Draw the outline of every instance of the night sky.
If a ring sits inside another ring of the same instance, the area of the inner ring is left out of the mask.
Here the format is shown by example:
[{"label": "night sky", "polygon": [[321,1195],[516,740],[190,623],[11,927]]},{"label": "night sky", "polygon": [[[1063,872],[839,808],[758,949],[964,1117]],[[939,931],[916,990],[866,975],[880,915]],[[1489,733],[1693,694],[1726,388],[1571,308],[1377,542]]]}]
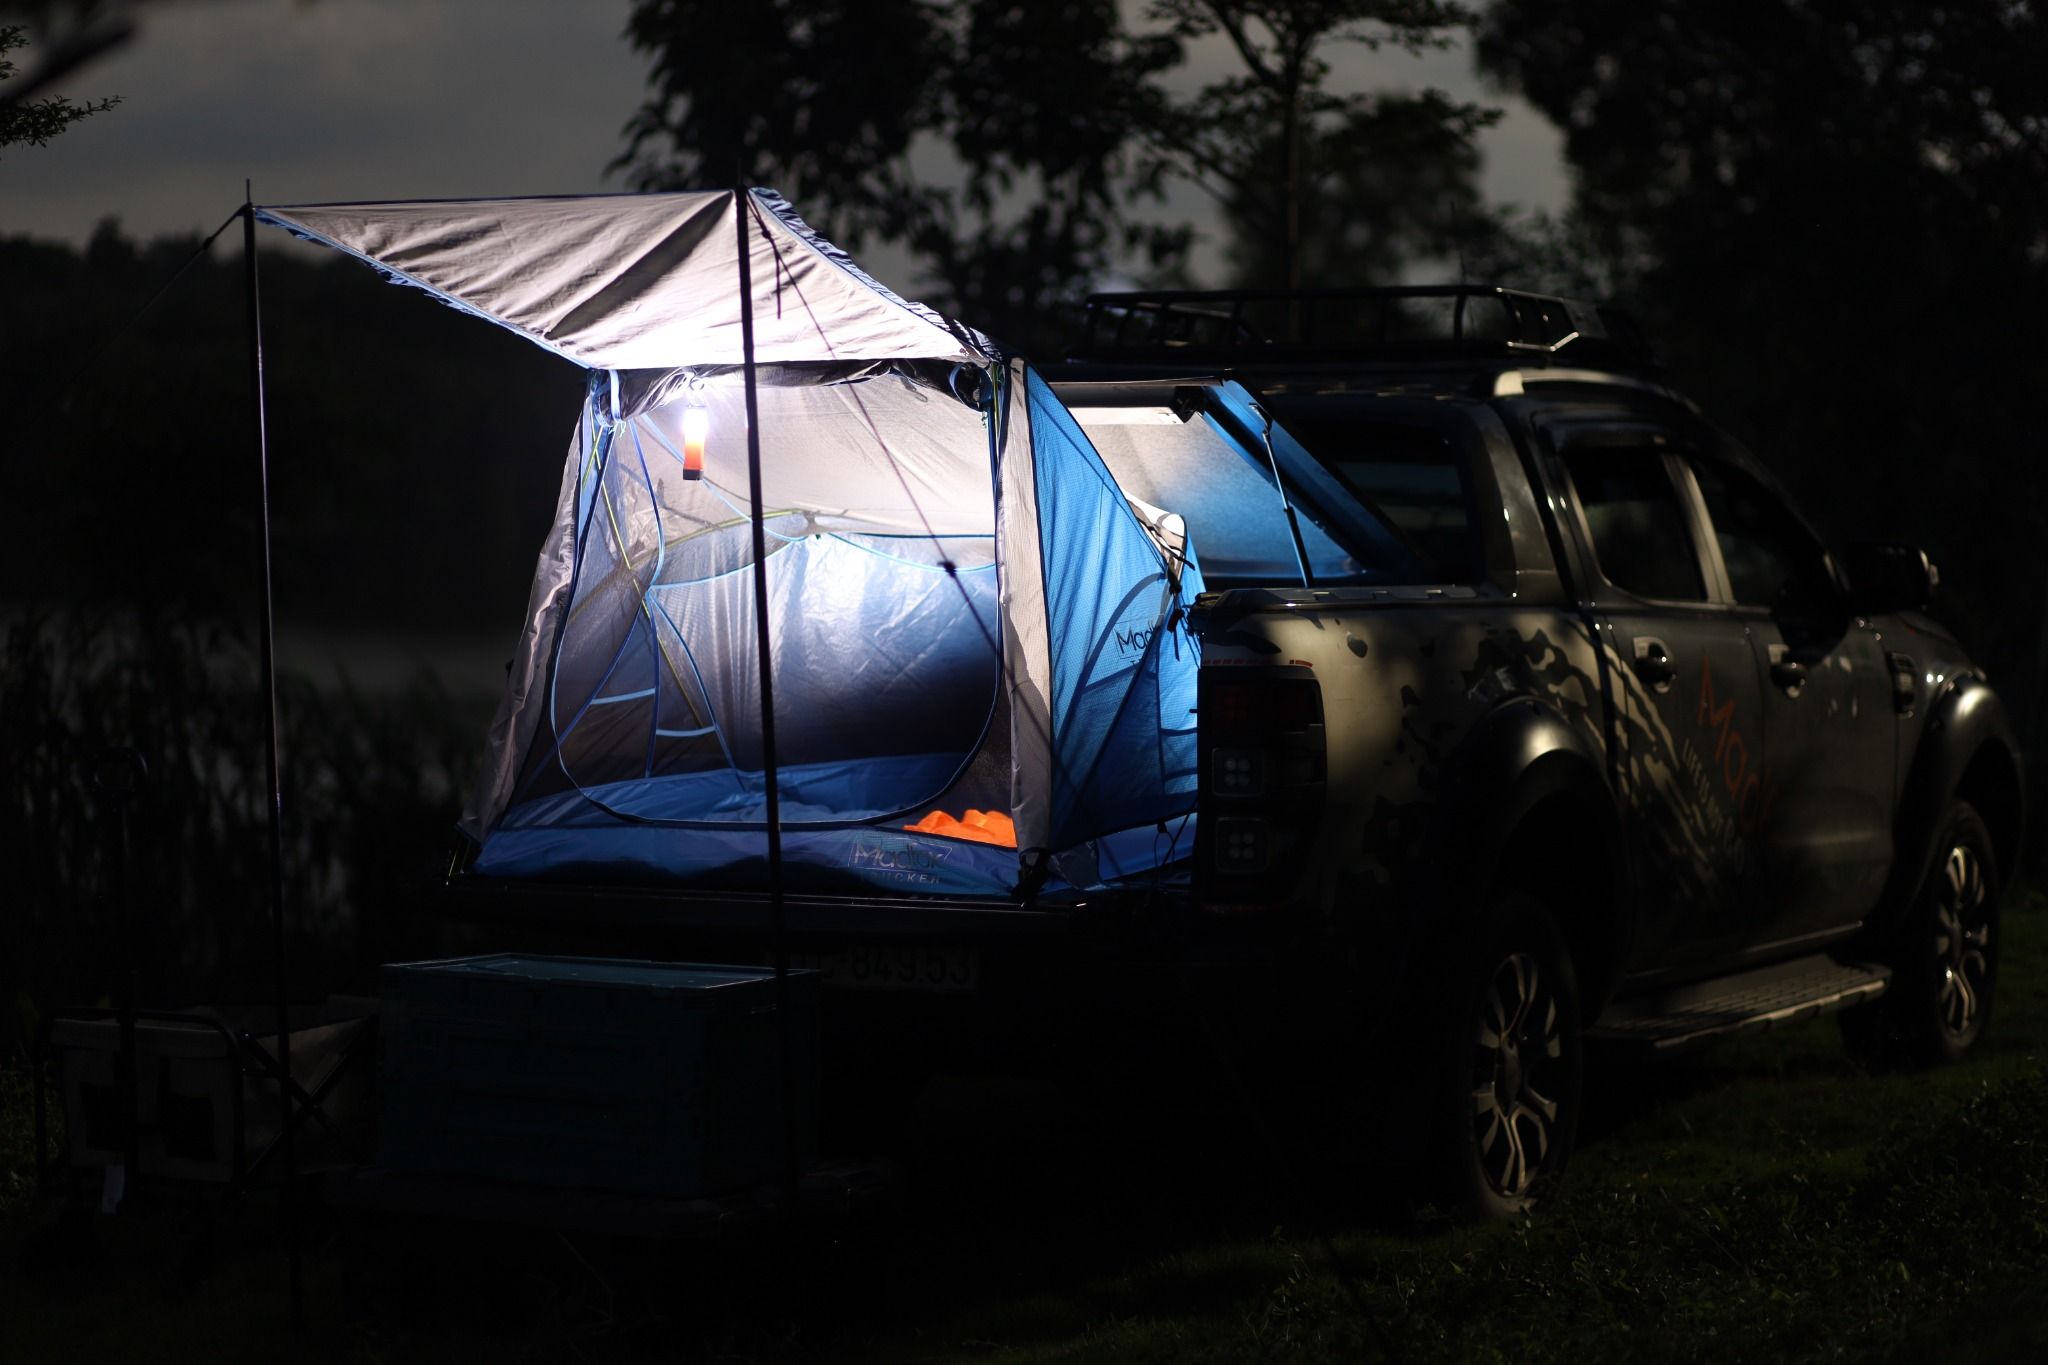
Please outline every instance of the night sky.
[{"label": "night sky", "polygon": [[[0,231],[82,243],[101,219],[117,216],[131,236],[210,230],[241,201],[243,179],[252,179],[259,203],[583,193],[627,188],[605,168],[622,147],[620,130],[642,97],[643,63],[621,37],[629,5],[616,0],[191,0],[143,7],[134,39],[48,91],[81,100],[118,94],[121,107],[73,127],[47,149],[15,148],[0,165]],[[1557,132],[1527,104],[1484,87],[1462,49],[1420,57],[1355,48],[1338,50],[1338,88],[1434,85],[1506,110],[1503,122],[1480,138],[1488,158],[1482,187],[1491,198],[1534,208],[1562,208],[1568,193]],[[862,257],[887,282],[916,290],[903,256],[871,246]],[[1197,48],[1179,79],[1191,86],[1207,80],[1226,63],[1222,49]],[[1207,199],[1187,190],[1170,207],[1185,220],[1207,223]],[[1214,240],[1195,258],[1198,271],[1214,276]],[[1126,0],[1132,21],[1141,19],[1144,0]]]}]

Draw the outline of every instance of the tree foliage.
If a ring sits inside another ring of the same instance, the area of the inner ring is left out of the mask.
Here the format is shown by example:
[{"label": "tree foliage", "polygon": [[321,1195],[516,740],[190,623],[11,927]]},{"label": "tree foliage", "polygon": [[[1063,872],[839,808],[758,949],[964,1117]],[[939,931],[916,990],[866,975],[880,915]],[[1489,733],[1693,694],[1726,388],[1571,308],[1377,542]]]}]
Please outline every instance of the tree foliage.
[{"label": "tree foliage", "polygon": [[1347,46],[1416,52],[1447,45],[1471,20],[1463,6],[1441,0],[1156,0],[1150,15],[1183,43],[1223,36],[1238,60],[1238,70],[1186,96],[1166,100],[1160,118],[1145,128],[1148,144],[1163,167],[1203,188],[1221,204],[1231,231],[1231,262],[1241,283],[1280,287],[1385,283],[1408,259],[1455,256],[1460,237],[1484,217],[1475,182],[1480,159],[1473,137],[1498,114],[1435,91],[1340,93],[1332,88],[1332,50]]},{"label": "tree foliage", "polygon": [[1047,304],[1071,279],[1101,270],[1128,250],[1167,260],[1183,246],[1185,235],[1150,227],[1132,212],[1133,202],[1156,190],[1136,160],[1129,130],[1154,116],[1151,77],[1177,58],[1173,44],[1128,36],[1112,0],[1063,0],[1027,5],[994,0],[771,0],[739,7],[708,0],[638,0],[627,26],[629,41],[652,59],[650,93],[628,126],[622,166],[639,188],[696,188],[772,181],[850,247],[875,239],[904,243],[935,274],[951,305],[1000,331],[1035,335]]},{"label": "tree foliage", "polygon": [[[1436,92],[1345,94],[1331,88],[1330,51],[1341,43],[1418,50],[1445,42],[1466,16],[1445,0],[1213,0],[1161,0],[1134,30],[1114,0],[875,0],[779,0],[738,8],[701,0],[638,0],[627,35],[652,61],[649,96],[627,128],[628,149],[618,162],[643,189],[774,181],[850,247],[877,240],[903,245],[930,275],[944,304],[1020,344],[1058,338],[1054,304],[1118,267],[1171,276],[1182,268],[1193,229],[1166,220],[1162,194],[1175,180],[1198,184],[1223,204],[1234,272],[1249,283],[1350,283],[1386,277],[1415,256],[1452,254],[1460,221],[1481,217],[1473,179],[1479,158],[1470,138],[1492,115]],[[1244,69],[1187,96],[1169,90],[1191,42],[1226,35]]]},{"label": "tree foliage", "polygon": [[[75,103],[66,97],[55,96],[36,99],[0,100],[0,149],[17,145],[46,146],[48,141],[79,121],[110,109],[120,102],[119,96]],[[29,47],[25,29],[19,26],[0,26],[0,83],[17,76],[18,66],[9,54]]]},{"label": "tree foliage", "polygon": [[1951,617],[2015,703],[2042,680],[2043,573],[2036,548],[2047,531],[2048,477],[2039,460],[2040,319],[2048,314],[2048,196],[2048,17],[2028,3],[1923,6],[1910,0],[1762,0],[1726,7],[1667,0],[1500,0],[1480,34],[1481,61],[1560,124],[1578,183],[1575,211],[1585,242],[1644,311],[1687,380],[1787,474],[1826,527],[1840,535],[1890,533],[1924,542],[1943,565]]}]

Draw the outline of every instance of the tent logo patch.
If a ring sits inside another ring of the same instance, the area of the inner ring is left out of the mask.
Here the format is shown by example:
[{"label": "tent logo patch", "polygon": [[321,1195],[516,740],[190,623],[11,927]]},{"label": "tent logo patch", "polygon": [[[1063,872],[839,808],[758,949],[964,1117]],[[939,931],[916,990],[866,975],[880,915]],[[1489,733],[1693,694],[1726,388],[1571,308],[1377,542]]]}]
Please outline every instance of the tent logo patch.
[{"label": "tent logo patch", "polygon": [[952,849],[899,839],[861,838],[856,840],[848,861],[849,868],[904,884],[937,884]]},{"label": "tent logo patch", "polygon": [[1153,644],[1154,635],[1163,625],[1154,602],[1127,602],[1123,615],[1109,624],[1092,651],[1088,683],[1097,683],[1126,674],[1142,665]]}]

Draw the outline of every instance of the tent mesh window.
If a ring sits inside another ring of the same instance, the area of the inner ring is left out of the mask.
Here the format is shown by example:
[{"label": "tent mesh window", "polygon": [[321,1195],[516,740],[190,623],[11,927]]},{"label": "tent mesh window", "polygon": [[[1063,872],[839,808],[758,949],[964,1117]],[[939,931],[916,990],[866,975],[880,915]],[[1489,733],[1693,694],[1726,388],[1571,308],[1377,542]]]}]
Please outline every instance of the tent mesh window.
[{"label": "tent mesh window", "polygon": [[[781,817],[787,825],[860,823],[919,810],[947,793],[998,760],[976,761],[996,733],[1002,687],[993,502],[979,414],[943,391],[919,393],[924,428],[882,439],[873,428],[874,408],[898,405],[915,382],[894,375],[850,385],[764,387],[760,393],[766,536]],[[628,820],[753,825],[765,819],[751,533],[737,386],[705,384],[646,412],[589,419],[572,590],[548,668],[546,708],[513,804],[572,793]],[[685,426],[705,431],[702,473],[688,477]],[[874,465],[915,459],[921,491]],[[1008,803],[1004,789],[976,793],[993,806]]]}]

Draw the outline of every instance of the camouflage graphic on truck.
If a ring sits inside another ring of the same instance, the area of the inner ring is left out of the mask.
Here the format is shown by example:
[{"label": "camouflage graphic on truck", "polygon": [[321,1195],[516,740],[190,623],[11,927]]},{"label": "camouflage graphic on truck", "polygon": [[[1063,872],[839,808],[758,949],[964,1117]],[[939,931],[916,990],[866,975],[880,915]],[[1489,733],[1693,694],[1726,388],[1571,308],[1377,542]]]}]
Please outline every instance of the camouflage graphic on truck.
[{"label": "camouflage graphic on truck", "polygon": [[1610,783],[1644,861],[1685,870],[1671,881],[1677,919],[1729,916],[1733,894],[1754,872],[1757,838],[1776,794],[1753,717],[1718,692],[1704,663],[1684,707],[1688,725],[1668,725],[1656,699],[1610,643],[1598,645],[1579,614],[1559,609],[1506,609],[1471,601],[1438,606],[1318,604],[1244,610],[1218,599],[1201,618],[1205,667],[1292,667],[1312,673],[1322,693],[1330,763],[1327,804],[1297,889],[1333,921],[1360,913],[1361,903],[1409,887],[1459,745],[1500,705],[1534,699],[1559,719]]}]

